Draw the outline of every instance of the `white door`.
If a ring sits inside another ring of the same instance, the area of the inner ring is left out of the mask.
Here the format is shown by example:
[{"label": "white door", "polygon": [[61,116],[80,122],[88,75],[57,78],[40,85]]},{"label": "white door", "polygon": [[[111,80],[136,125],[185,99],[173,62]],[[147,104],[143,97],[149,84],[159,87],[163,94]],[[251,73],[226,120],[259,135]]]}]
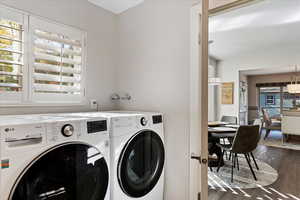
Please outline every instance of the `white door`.
[{"label": "white door", "polygon": [[207,116],[208,118],[208,44],[208,0],[202,0],[201,4],[192,7],[191,12],[191,66],[190,75],[191,79],[190,96],[190,151],[191,157],[199,158],[201,159],[190,159],[190,200],[204,200],[208,199],[207,165],[208,151]]}]

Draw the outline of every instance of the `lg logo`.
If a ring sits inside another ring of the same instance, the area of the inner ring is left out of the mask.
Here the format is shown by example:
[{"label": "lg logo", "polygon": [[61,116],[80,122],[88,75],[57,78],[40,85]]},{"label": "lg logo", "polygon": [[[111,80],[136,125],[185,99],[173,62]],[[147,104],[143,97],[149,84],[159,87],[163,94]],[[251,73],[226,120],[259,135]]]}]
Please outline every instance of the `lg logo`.
[{"label": "lg logo", "polygon": [[5,128],[5,132],[10,132],[16,130],[13,128]]}]

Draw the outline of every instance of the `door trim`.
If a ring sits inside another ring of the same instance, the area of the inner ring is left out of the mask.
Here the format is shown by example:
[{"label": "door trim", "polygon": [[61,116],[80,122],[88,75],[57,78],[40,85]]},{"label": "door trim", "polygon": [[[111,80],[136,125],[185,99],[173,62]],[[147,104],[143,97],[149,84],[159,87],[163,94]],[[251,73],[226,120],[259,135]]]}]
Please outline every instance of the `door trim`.
[{"label": "door trim", "polygon": [[221,6],[216,7],[209,10],[209,14],[210,16],[217,15],[227,12],[232,11],[232,10],[247,6],[252,4],[257,3],[264,0],[237,0],[230,3],[225,4]]},{"label": "door trim", "polygon": [[[201,157],[203,159],[207,160],[208,156],[208,135],[207,131],[208,121],[208,54],[208,12],[209,0],[203,0],[200,4],[193,6],[191,10],[191,49],[190,80],[190,147],[189,151],[190,153],[189,157],[194,153]],[[201,176],[198,177],[197,185],[199,185],[198,191],[191,185],[196,183],[192,181],[196,178],[194,175],[194,161],[189,160],[189,168],[190,172],[189,189],[190,187],[189,196],[189,200],[195,200],[194,198],[197,196],[199,191],[201,199],[208,199],[208,185],[207,164],[205,161],[200,165],[199,170]],[[193,151],[192,142],[192,138],[198,133],[201,139],[198,143],[201,149],[194,149],[198,152],[191,152]],[[197,16],[199,17],[196,23]],[[196,176],[198,176],[197,172]]]},{"label": "door trim", "polygon": [[[200,17],[199,15],[199,21],[201,29],[201,39],[199,43],[199,49],[201,53],[201,64],[199,61],[199,77],[201,77],[201,87],[200,91],[201,97],[199,100],[199,105],[201,105],[199,112],[201,116],[199,123],[201,123],[201,134],[200,138],[201,150],[200,148],[201,154],[201,158],[208,160],[208,74],[209,54],[208,50],[209,40],[209,29],[208,31],[209,23],[209,0],[202,0],[202,12]],[[208,162],[204,163],[202,161],[201,165],[201,182],[199,190],[200,190],[200,199],[208,199]]]}]

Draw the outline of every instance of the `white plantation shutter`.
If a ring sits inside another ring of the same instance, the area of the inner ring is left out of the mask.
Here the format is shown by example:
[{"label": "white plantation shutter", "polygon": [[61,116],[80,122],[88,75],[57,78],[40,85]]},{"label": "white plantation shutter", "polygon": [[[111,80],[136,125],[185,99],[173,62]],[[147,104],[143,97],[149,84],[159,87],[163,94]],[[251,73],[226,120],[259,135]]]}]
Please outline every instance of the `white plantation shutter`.
[{"label": "white plantation shutter", "polygon": [[24,89],[24,39],[25,31],[24,20],[25,16],[23,14],[7,8],[0,7],[0,102],[8,102],[13,103],[22,101]]},{"label": "white plantation shutter", "polygon": [[84,92],[84,39],[85,35],[82,31],[66,26],[48,22],[34,17],[30,17],[30,26],[32,57],[31,72],[32,70],[31,80],[32,100],[38,102],[79,102],[83,100]]},{"label": "white plantation shutter", "polygon": [[1,5],[0,8],[0,104],[9,105],[19,105],[48,104],[83,103],[85,99],[85,45],[86,33],[78,29],[32,16],[27,13],[20,11]]}]

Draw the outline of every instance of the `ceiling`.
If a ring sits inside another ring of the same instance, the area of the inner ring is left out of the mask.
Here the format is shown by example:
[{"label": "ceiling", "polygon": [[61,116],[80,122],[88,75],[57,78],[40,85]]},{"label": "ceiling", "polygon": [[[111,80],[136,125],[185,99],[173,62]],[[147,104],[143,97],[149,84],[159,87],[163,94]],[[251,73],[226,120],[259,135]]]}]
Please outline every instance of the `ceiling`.
[{"label": "ceiling", "polygon": [[112,12],[116,14],[119,14],[129,9],[130,8],[134,7],[144,2],[144,0],[87,0],[90,2],[96,5]]},{"label": "ceiling", "polygon": [[[249,76],[247,75],[261,75],[276,74],[280,74],[294,72],[296,71],[295,66],[284,66],[286,67],[282,67],[272,68],[271,70],[267,68],[260,69],[254,70],[244,70],[240,71],[241,74]],[[298,66],[297,72],[299,72],[299,68]]]},{"label": "ceiling", "polygon": [[254,51],[278,48],[299,48],[300,53],[300,0],[265,0],[260,2],[222,14],[210,18],[209,28],[210,30],[210,38],[213,42],[210,46],[210,54],[214,57],[220,60],[224,60],[243,54],[250,53]]}]

